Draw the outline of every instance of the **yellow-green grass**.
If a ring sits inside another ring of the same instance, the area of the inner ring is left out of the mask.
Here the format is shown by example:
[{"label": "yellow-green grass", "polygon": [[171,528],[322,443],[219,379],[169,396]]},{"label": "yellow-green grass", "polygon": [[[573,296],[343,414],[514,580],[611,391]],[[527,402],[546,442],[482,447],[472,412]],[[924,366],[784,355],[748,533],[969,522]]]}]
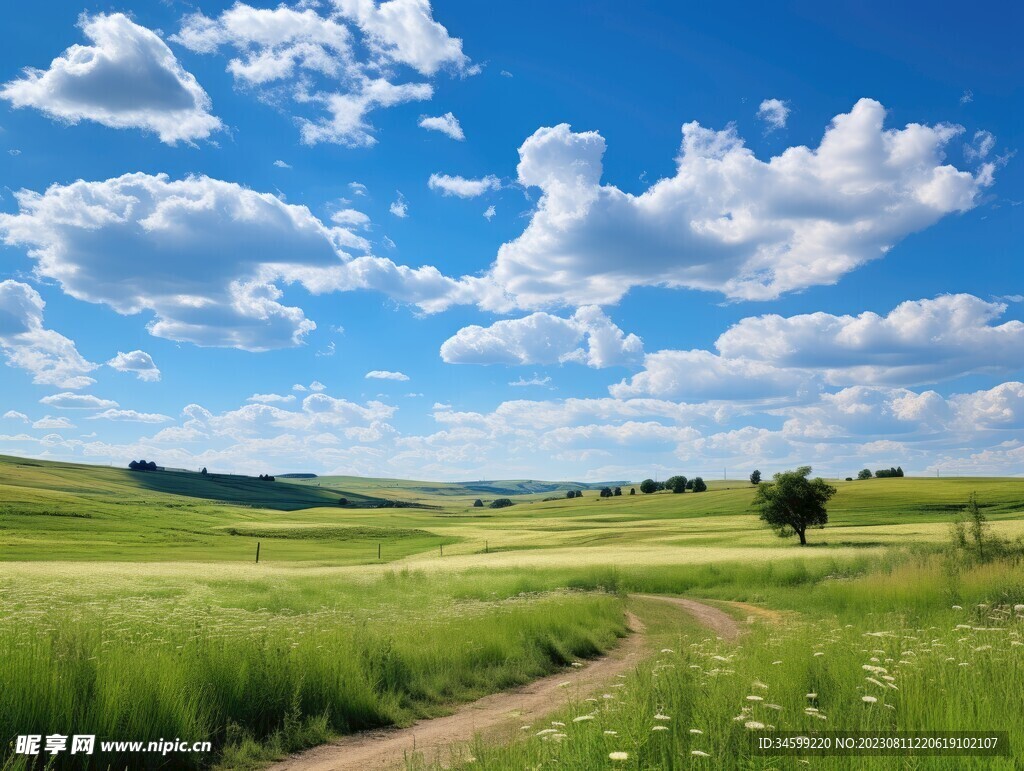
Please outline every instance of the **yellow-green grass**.
[{"label": "yellow-green grass", "polygon": [[[350,576],[237,565],[200,571],[194,566],[101,564],[82,566],[12,563],[0,575],[0,742],[6,748],[17,734],[93,734],[105,739],[213,741],[215,756],[175,757],[172,764],[211,762],[220,757],[232,765],[244,765],[329,738],[330,734],[399,723],[445,711],[449,705],[522,683],[607,648],[625,630],[620,601],[615,595],[558,591],[521,595],[515,576],[475,576],[472,580],[434,577],[405,570],[353,581]],[[97,767],[143,766],[143,756],[93,757]],[[58,758],[57,766],[72,766],[67,755]]]},{"label": "yellow-green grass", "polygon": [[[1024,579],[1019,563],[994,563],[955,571],[938,556],[900,561],[859,577],[821,578],[789,586],[770,578],[744,588],[723,572],[722,594],[759,595],[790,611],[769,622],[761,620],[735,643],[726,643],[695,627],[681,624],[673,640],[662,611],[656,616],[659,653],[620,683],[545,720],[527,723],[519,739],[503,746],[478,741],[456,767],[503,769],[550,767],[573,769],[800,768],[805,764],[828,769],[959,768],[1018,768],[1024,753],[1024,725],[1019,719],[1024,703]],[[890,735],[895,731],[1006,731],[1011,753],[1008,757],[961,756],[919,757],[912,760],[858,755],[836,757],[758,756],[752,750],[752,739],[777,732],[871,731]],[[642,614],[653,612],[649,603],[634,608]],[[612,761],[611,753],[625,753],[625,759]]]},{"label": "yellow-green grass", "polygon": [[[239,767],[358,727],[400,722],[549,671],[572,656],[588,656],[610,645],[622,630],[621,593],[636,591],[755,601],[800,612],[803,621],[784,631],[792,648],[811,645],[815,626],[836,637],[837,660],[852,658],[846,622],[863,633],[878,620],[898,629],[941,622],[955,594],[941,563],[915,562],[940,547],[967,496],[974,490],[997,531],[1009,538],[1024,534],[1024,479],[897,479],[838,483],[828,528],[812,532],[807,549],[764,528],[750,508],[754,488],[744,482],[711,482],[707,493],[628,495],[602,500],[592,490],[573,500],[529,490],[506,509],[473,508],[473,491],[430,492],[428,484],[339,478],[294,482],[125,470],[0,458],[0,695],[0,720],[5,734],[104,731],[122,740],[176,732],[183,739],[214,737],[222,763]],[[978,596],[1005,603],[1022,594],[1006,567],[976,568],[957,579],[962,604]],[[341,495],[364,506],[405,499],[431,508],[341,508]],[[755,648],[775,640],[767,629],[747,638]],[[141,693],[153,708],[129,710]],[[748,672],[764,663],[748,650]],[[657,694],[651,680],[636,693]],[[259,541],[261,564],[252,564]]]},{"label": "yellow-green grass", "polygon": [[[444,545],[447,557],[471,555],[466,564],[480,564],[479,553],[500,565],[496,552],[552,551],[547,555],[522,555],[506,558],[525,565],[568,559],[563,550],[587,549],[586,562],[679,559],[690,558],[683,550],[709,550],[699,559],[735,559],[743,554],[735,550],[764,551],[758,559],[800,548],[762,528],[751,508],[753,486],[742,482],[713,482],[706,493],[635,495],[601,499],[592,490],[579,499],[538,500],[536,493],[514,498],[516,505],[503,509],[475,508],[463,497],[417,493],[418,501],[433,508],[343,508],[336,505],[343,492],[352,501],[369,506],[392,494],[371,479],[361,488],[353,478],[337,478],[344,488],[240,478],[169,472],[133,472],[112,468],[24,461],[0,457],[0,559],[155,560],[208,560],[214,562],[254,559],[256,539],[261,541],[261,560],[306,560],[332,564],[367,564],[384,561],[414,557],[426,561]],[[1010,535],[1019,533],[1024,501],[1024,479],[950,479],[902,478],[837,483],[838,493],[830,508],[830,527],[810,535],[812,548],[850,550],[940,539],[971,491],[976,491],[987,515]]]}]

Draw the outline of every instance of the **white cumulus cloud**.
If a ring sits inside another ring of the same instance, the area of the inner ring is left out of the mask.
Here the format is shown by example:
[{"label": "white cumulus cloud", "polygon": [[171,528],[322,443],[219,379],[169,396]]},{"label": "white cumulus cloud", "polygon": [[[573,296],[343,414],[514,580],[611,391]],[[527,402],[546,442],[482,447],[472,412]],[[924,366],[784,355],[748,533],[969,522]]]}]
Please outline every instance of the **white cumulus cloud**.
[{"label": "white cumulus cloud", "polygon": [[757,116],[766,123],[769,131],[784,128],[787,122],[790,110],[786,102],[775,98],[763,100],[759,106]]},{"label": "white cumulus cloud", "polygon": [[501,189],[501,181],[495,175],[488,175],[479,179],[471,179],[458,176],[453,176],[438,174],[432,174],[428,181],[428,185],[431,190],[439,191],[446,196],[455,196],[463,198],[471,198],[480,196],[489,191]]},{"label": "white cumulus cloud", "polygon": [[92,45],[74,45],[52,61],[48,70],[27,68],[22,78],[8,82],[0,90],[0,96],[16,107],[33,107],[55,119],[71,123],[88,120],[118,129],[135,128],[155,132],[164,143],[190,142],[205,138],[222,127],[221,121],[210,113],[211,101],[191,73],[184,70],[172,52],[156,33],[135,23],[122,13],[82,16],[80,27]]},{"label": "white cumulus cloud", "polygon": [[645,355],[643,370],[630,378],[610,387],[609,392],[618,399],[645,396],[670,399],[674,398],[694,401],[787,399],[806,398],[813,386],[808,376],[800,372],[777,368],[767,363],[739,358],[725,358],[703,350],[664,350]]},{"label": "white cumulus cloud", "polygon": [[[488,327],[473,325],[463,328],[442,344],[440,351],[442,359],[449,363],[502,364],[516,365],[561,363],[571,361],[598,368],[638,363],[643,353],[642,340],[634,334],[626,334],[597,307],[589,306],[579,309],[572,317],[566,318],[540,312],[518,319],[498,321]],[[585,339],[587,348],[580,347]]]},{"label": "white cumulus cloud", "polygon": [[772,314],[742,319],[719,337],[715,345],[724,357],[756,359],[780,367],[820,370],[831,384],[906,385],[929,383],[977,372],[1008,372],[1024,367],[1024,323],[1016,319],[995,324],[1008,309],[1005,303],[988,302],[967,293],[901,303],[885,316],[871,312],[838,316],[822,312],[788,317]]},{"label": "white cumulus cloud", "polygon": [[[379,4],[374,0],[331,0],[323,16],[306,3],[263,10],[239,1],[213,19],[199,12],[186,16],[174,40],[196,52],[211,54],[225,48],[234,53],[227,66],[236,81],[275,102],[295,106],[304,143],[330,142],[355,147],[371,146],[377,141],[368,117],[373,110],[433,97],[433,86],[428,82],[395,82],[405,68],[415,77],[431,79],[443,68],[463,77],[479,71],[462,51],[462,41],[449,35],[445,27],[435,21],[428,0],[391,0]],[[301,113],[306,106],[320,107],[321,115],[313,117]]]},{"label": "white cumulus cloud", "polygon": [[127,353],[121,352],[107,362],[107,366],[119,371],[133,373],[142,381],[158,381],[161,377],[161,373],[150,355],[142,350],[135,350]]},{"label": "white cumulus cloud", "polygon": [[445,134],[455,141],[464,141],[465,135],[458,120],[451,111],[441,116],[425,116],[421,118],[418,125],[423,128],[429,130],[437,131]]},{"label": "white cumulus cloud", "polygon": [[364,377],[367,379],[378,379],[400,381],[406,381],[410,380],[409,376],[399,371],[374,370],[366,373]]},{"label": "white cumulus cloud", "polygon": [[473,292],[472,283],[443,277],[434,267],[408,268],[379,257],[353,257],[347,250],[362,249],[367,243],[345,228],[325,225],[304,206],[290,205],[273,195],[255,192],[234,183],[199,176],[174,181],[165,175],[137,173],[102,181],[55,184],[42,193],[18,192],[19,213],[0,215],[0,235],[7,244],[24,246],[36,261],[36,274],[58,281],[64,292],[78,299],[107,305],[123,315],[151,311],[154,317],[147,327],[155,336],[207,346],[225,346],[257,351],[297,345],[316,326],[299,307],[284,303],[284,285],[296,282],[312,293],[375,288],[400,301],[413,303],[432,313],[456,302],[468,302]]},{"label": "white cumulus cloud", "polygon": [[76,389],[92,385],[96,381],[87,374],[99,366],[86,360],[78,351],[74,341],[53,330],[45,328],[43,323],[45,303],[37,291],[27,284],[11,280],[0,281],[0,348],[6,356],[8,365],[25,370],[32,374],[34,383]]},{"label": "white cumulus cloud", "polygon": [[862,98],[849,113],[834,117],[817,148],[795,146],[766,162],[755,157],[731,127],[717,132],[693,123],[685,124],[676,175],[660,180],[638,196],[600,182],[605,142],[597,132],[576,133],[566,124],[537,130],[520,148],[519,182],[543,193],[525,233],[501,247],[488,279],[503,291],[484,301],[495,308],[616,303],[631,287],[655,285],[713,290],[737,299],[768,299],[805,287],[833,283],[864,263],[881,257],[905,236],[932,224],[946,215],[973,208],[983,187],[991,183],[993,166],[985,164],[975,175],[944,162],[944,147],[963,130],[959,126],[910,124],[902,129],[884,129],[885,110],[878,102]]},{"label": "white cumulus cloud", "polygon": [[42,404],[60,409],[104,409],[115,408],[119,406],[116,401],[100,398],[93,395],[64,392],[43,397],[38,401]]}]

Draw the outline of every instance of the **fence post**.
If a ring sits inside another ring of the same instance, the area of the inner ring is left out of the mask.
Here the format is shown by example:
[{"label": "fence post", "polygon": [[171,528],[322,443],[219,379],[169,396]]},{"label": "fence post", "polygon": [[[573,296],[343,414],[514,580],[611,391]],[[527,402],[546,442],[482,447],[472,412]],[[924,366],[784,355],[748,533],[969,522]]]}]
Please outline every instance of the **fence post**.
[{"label": "fence post", "polygon": [[260,550],[260,543],[258,540],[257,545],[256,554],[256,558],[255,562],[258,564],[259,560]]}]

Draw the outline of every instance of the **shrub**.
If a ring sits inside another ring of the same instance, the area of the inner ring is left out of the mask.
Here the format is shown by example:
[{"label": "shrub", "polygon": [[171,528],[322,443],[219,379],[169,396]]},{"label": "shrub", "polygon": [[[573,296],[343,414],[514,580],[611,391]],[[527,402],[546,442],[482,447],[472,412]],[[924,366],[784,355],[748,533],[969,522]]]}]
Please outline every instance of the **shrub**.
[{"label": "shrub", "polygon": [[490,508],[495,509],[507,507],[512,506],[513,502],[507,498],[501,498],[493,500],[489,505]]}]

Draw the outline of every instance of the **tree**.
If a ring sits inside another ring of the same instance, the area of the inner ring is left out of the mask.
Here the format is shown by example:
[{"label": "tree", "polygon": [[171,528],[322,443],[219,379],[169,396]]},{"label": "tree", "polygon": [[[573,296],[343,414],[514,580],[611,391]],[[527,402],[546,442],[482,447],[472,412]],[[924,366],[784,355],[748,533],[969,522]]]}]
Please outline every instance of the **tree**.
[{"label": "tree", "polygon": [[975,543],[978,553],[979,560],[984,561],[984,542],[990,538],[990,528],[987,524],[987,519],[981,511],[980,506],[978,505],[976,493],[972,492],[968,500],[966,511],[969,521],[968,526],[970,533],[972,539]]},{"label": "tree", "polygon": [[203,467],[201,471],[201,474],[204,475],[208,475],[208,472],[206,467]]},{"label": "tree", "polygon": [[347,498],[343,497],[339,498],[338,505],[341,506],[347,506],[349,502]]},{"label": "tree", "polygon": [[686,476],[676,475],[677,476],[672,476],[665,480],[665,489],[671,490],[674,493],[681,493],[685,491],[685,487],[687,480]]},{"label": "tree", "polygon": [[480,499],[476,499],[473,504],[473,507],[483,507],[483,501]]},{"label": "tree", "polygon": [[692,480],[692,489],[694,493],[704,492],[708,489],[706,484],[702,478],[698,476]]},{"label": "tree", "polygon": [[753,503],[761,519],[769,526],[778,530],[780,536],[786,537],[794,533],[799,537],[801,545],[806,545],[806,530],[810,527],[823,528],[828,520],[826,505],[837,490],[821,478],[809,479],[811,467],[805,466],[792,471],[786,471],[775,474],[773,483],[758,486]]},{"label": "tree", "polygon": [[575,497],[578,498],[583,497],[583,493],[582,490],[576,490],[575,493]]},{"label": "tree", "polygon": [[901,466],[897,466],[895,476],[900,478],[904,477],[904,472]]},{"label": "tree", "polygon": [[860,480],[864,480],[872,478],[872,472],[868,469],[865,468],[858,472],[857,479]]},{"label": "tree", "polygon": [[636,495],[636,488],[631,486],[629,495]]},{"label": "tree", "polygon": [[566,493],[566,498],[571,499],[575,498],[575,491],[573,490],[568,490]]},{"label": "tree", "polygon": [[751,484],[756,486],[760,484],[762,476],[760,471],[755,469],[750,475],[749,479]]},{"label": "tree", "polygon": [[648,478],[643,481],[640,486],[641,493],[648,494],[656,492],[657,488],[657,483],[652,479]]},{"label": "tree", "polygon": [[490,503],[489,507],[493,509],[508,507],[513,505],[513,503],[510,499],[506,498],[500,498],[496,499]]},{"label": "tree", "polygon": [[689,479],[686,483],[685,487],[689,490],[693,490],[694,488],[694,479]]},{"label": "tree", "polygon": [[610,487],[606,486],[601,489],[600,493],[600,497],[605,498],[614,496]]},{"label": "tree", "polygon": [[621,487],[617,486],[614,488],[613,495],[616,496],[621,496],[622,492]]}]

